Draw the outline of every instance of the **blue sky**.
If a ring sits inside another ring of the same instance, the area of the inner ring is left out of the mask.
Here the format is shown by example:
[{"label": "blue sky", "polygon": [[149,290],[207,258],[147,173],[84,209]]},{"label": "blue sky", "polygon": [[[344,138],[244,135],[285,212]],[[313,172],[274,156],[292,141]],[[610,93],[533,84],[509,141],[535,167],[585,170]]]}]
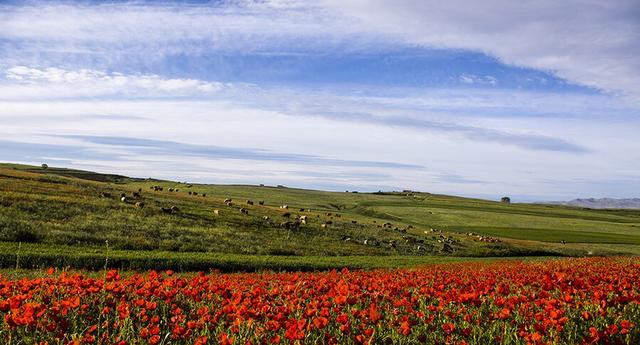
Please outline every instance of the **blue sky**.
[{"label": "blue sky", "polygon": [[516,201],[569,199],[576,197],[636,197],[640,187],[640,42],[640,5],[634,1],[601,2],[593,1],[482,2],[456,1],[302,1],[275,0],[271,1],[55,2],[0,2],[0,161],[57,165],[140,176],[217,183],[261,183],[336,190],[410,189],[488,198],[510,195]]}]

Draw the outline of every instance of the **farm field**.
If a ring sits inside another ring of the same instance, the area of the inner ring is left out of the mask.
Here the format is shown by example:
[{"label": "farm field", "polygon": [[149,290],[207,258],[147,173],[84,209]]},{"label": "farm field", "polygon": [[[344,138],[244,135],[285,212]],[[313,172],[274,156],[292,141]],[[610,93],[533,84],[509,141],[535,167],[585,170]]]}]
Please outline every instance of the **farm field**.
[{"label": "farm field", "polygon": [[[3,163],[0,167],[0,267],[26,268],[69,267],[101,269],[109,256],[111,267],[122,269],[172,269],[178,271],[196,271],[214,268],[224,271],[251,270],[307,270],[338,268],[405,267],[428,263],[477,260],[472,258],[625,255],[640,255],[640,210],[594,210],[552,205],[513,204],[417,192],[379,192],[375,193],[329,192],[264,186],[206,185],[138,178],[50,167],[46,168]],[[232,205],[225,204],[225,199],[232,199]]]},{"label": "farm field", "polygon": [[0,277],[0,312],[3,324],[0,330],[0,338],[4,344],[108,343],[113,344],[285,344],[294,343],[317,344],[486,344],[491,343],[514,344],[637,344],[640,340],[640,260],[628,258],[579,258],[533,261],[506,261],[431,265],[407,269],[346,270],[318,272],[207,274],[160,272],[133,273],[110,270],[100,274],[49,270],[29,273],[29,277]]}]

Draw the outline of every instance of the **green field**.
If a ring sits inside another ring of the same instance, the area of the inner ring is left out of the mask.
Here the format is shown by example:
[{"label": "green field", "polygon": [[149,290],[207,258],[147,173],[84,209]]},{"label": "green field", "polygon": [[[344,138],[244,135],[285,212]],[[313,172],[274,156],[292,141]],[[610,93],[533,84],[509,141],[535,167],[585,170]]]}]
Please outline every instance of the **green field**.
[{"label": "green field", "polygon": [[[594,210],[551,205],[513,204],[416,192],[364,193],[327,192],[268,186],[208,185],[133,178],[82,171],[0,163],[0,267],[42,267],[50,265],[99,269],[105,263],[107,241],[111,252],[110,266],[128,268],[169,268],[181,270],[224,269],[320,269],[342,267],[396,267],[448,260],[468,260],[473,257],[537,256],[640,255],[640,211],[622,210]],[[306,224],[286,227],[282,223],[291,222],[299,216],[307,216]],[[176,206],[179,211],[166,214],[162,209]],[[228,206],[222,201],[232,198],[234,205]],[[161,186],[163,191],[154,191],[151,186]],[[125,203],[120,200],[121,192],[126,194]],[[492,240],[480,240],[480,236],[490,236]],[[142,208],[136,206],[137,201],[145,204]],[[132,196],[140,189],[140,197]],[[289,205],[286,211],[280,205]]]}]

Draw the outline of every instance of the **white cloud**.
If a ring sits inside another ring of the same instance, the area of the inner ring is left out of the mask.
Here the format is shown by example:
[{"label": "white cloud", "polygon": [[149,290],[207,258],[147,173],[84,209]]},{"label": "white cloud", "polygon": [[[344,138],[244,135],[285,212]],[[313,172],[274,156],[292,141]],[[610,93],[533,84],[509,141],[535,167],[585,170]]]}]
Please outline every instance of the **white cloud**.
[{"label": "white cloud", "polygon": [[[166,3],[150,5],[136,3],[92,5],[80,5],[36,3],[26,6],[0,5],[0,34],[5,52],[1,57],[13,65],[36,61],[44,54],[62,54],[63,61],[69,61],[68,53],[89,61],[96,61],[89,56],[96,54],[108,55],[110,60],[120,60],[140,55],[149,61],[166,54],[197,54],[214,51],[220,53],[294,54],[377,50],[387,46],[424,46],[451,49],[466,49],[486,53],[508,64],[549,71],[570,82],[592,87],[640,101],[640,7],[640,3],[634,0],[612,1],[583,0],[555,1],[523,1],[493,0],[477,2],[458,0],[443,2],[435,0],[358,0],[348,1],[327,0],[320,2],[263,1],[259,2],[230,1],[217,4],[179,6]],[[494,80],[484,78],[486,83],[493,84]]]},{"label": "white cloud", "polygon": [[360,27],[387,35],[394,34],[408,44],[414,44],[433,47],[480,51],[501,59],[504,63],[550,71],[571,82],[593,87],[640,101],[640,10],[640,2],[632,0],[620,1],[577,0],[561,1],[520,1],[500,0],[478,1],[453,0],[444,2],[436,0],[358,0],[348,1],[326,0],[326,4],[341,14],[358,19]]},{"label": "white cloud", "polygon": [[[420,93],[406,91],[400,96],[384,96],[384,91],[377,90],[380,95],[370,92],[368,96],[343,95],[338,91],[322,91],[279,88],[263,88],[246,84],[225,84],[192,79],[169,79],[154,75],[129,75],[86,69],[75,71],[53,68],[43,69],[18,66],[6,69],[6,81],[0,84],[0,100],[4,100],[5,116],[6,121],[21,122],[30,118],[19,118],[23,114],[44,118],[49,114],[51,118],[78,121],[83,114],[92,120],[110,121],[125,120],[138,121],[146,116],[144,107],[156,108],[146,103],[131,103],[124,109],[113,112],[106,109],[118,109],[121,99],[138,100],[153,99],[160,104],[165,100],[182,98],[186,107],[191,107],[192,116],[210,114],[199,106],[209,104],[214,108],[240,109],[247,108],[252,112],[261,111],[266,118],[283,115],[298,118],[317,118],[333,121],[401,128],[426,133],[445,133],[476,142],[490,142],[517,147],[521,149],[571,153],[584,153],[589,151],[586,144],[568,140],[561,135],[546,136],[544,127],[532,132],[528,127],[515,126],[509,127],[487,121],[493,118],[514,117],[513,113],[526,117],[547,117],[541,110],[558,113],[564,118],[593,116],[599,109],[607,109],[609,118],[626,110],[613,107],[606,99],[566,94],[560,95],[498,90],[424,90]],[[71,112],[55,113],[63,99],[83,100],[88,98],[106,100],[99,108],[95,102],[76,102]],[[490,76],[462,75],[474,83],[491,83]],[[157,119],[162,122],[161,114],[172,115],[162,111],[153,111]],[[534,97],[536,108],[522,102]],[[56,100],[53,104],[38,102],[43,100]]]},{"label": "white cloud", "polygon": [[165,78],[152,74],[141,74],[127,75],[120,73],[108,73],[101,71],[84,69],[73,71],[57,68],[34,68],[23,66],[16,66],[6,69],[5,78],[13,83],[0,85],[0,90],[4,89],[2,98],[11,98],[36,99],[40,97],[76,97],[122,95],[131,97],[144,91],[144,96],[162,95],[169,96],[208,94],[219,92],[225,88],[225,84],[217,82],[211,82],[194,79],[179,79]]},{"label": "white cloud", "polygon": [[499,0],[472,2],[460,0],[447,1],[379,0],[374,2],[361,0],[345,1],[327,0],[323,2],[233,2],[216,6],[127,5],[113,4],[95,6],[71,5],[4,6],[0,12],[0,37],[20,45],[11,47],[15,49],[83,52],[89,54],[99,52],[138,53],[199,52],[208,50],[246,52],[252,51],[277,52],[313,49],[320,51],[332,45],[341,49],[374,49],[376,44],[396,44],[398,39],[407,44],[480,51],[499,58],[506,63],[551,71],[569,81],[640,99],[640,20],[640,3],[632,0],[611,2],[595,1],[540,1],[530,2]]},{"label": "white cloud", "polygon": [[492,76],[488,75],[481,77],[471,74],[470,74],[465,73],[460,75],[459,79],[462,83],[467,84],[482,84],[495,86],[497,83],[497,78],[496,78]]},{"label": "white cloud", "polygon": [[339,44],[362,32],[356,27],[350,26],[348,22],[339,20],[326,10],[310,2],[290,3],[268,1],[252,2],[230,1],[213,4],[181,6],[168,3],[148,5],[127,3],[80,5],[40,3],[30,6],[0,5],[0,37],[17,44],[23,50],[95,54],[100,53],[143,53],[151,55],[171,53],[196,53],[214,50],[221,52],[243,52],[282,53],[285,47],[289,50],[293,43],[298,51],[310,48],[321,49],[328,44]]},{"label": "white cloud", "polygon": [[[19,160],[37,163],[41,157],[59,157],[59,165],[91,168],[141,176],[147,175],[221,182],[276,183],[323,188],[322,183],[346,189],[369,187],[371,191],[386,186],[399,186],[435,192],[486,196],[503,194],[536,195],[563,199],[588,193],[584,183],[576,185],[570,181],[611,181],[637,176],[640,171],[640,143],[635,138],[640,128],[638,124],[600,119],[587,122],[577,118],[462,119],[457,123],[448,117],[449,125],[470,125],[509,133],[532,134],[569,139],[592,149],[585,154],[531,150],[484,140],[469,140],[461,132],[417,129],[355,121],[345,121],[338,116],[308,116],[295,111],[269,110],[243,102],[234,103],[227,100],[168,99],[138,100],[54,100],[4,102],[0,103],[0,137],[4,140],[32,143],[68,145],[80,149],[96,149],[96,143],[50,137],[49,134],[103,136],[168,141],[193,145],[211,145],[236,149],[257,148],[276,153],[292,153],[342,160],[408,163],[427,167],[423,169],[344,167],[332,167],[314,163],[219,159],[215,157],[179,155],[180,150],[172,155],[144,153],[128,148],[125,139],[108,146],[101,145],[101,162],[96,154],[78,155],[53,148],[35,147]],[[337,106],[340,98],[298,98],[284,93],[272,94],[268,95],[283,104],[290,99],[307,104]],[[374,113],[376,106],[370,103],[362,110],[377,116],[391,116],[394,112],[387,103],[387,113]],[[15,156],[17,151],[1,144],[0,160]],[[614,196],[632,196],[633,188],[608,194]],[[372,170],[385,176],[370,176]],[[356,109],[358,101],[348,105]]]}]

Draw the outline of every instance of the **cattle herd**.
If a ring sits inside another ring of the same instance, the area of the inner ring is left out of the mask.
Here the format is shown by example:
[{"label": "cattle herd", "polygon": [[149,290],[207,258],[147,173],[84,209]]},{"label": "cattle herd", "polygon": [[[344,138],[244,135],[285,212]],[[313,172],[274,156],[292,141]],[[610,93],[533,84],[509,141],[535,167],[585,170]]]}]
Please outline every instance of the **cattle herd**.
[{"label": "cattle herd", "polygon": [[[440,252],[449,253],[454,251],[454,245],[459,244],[460,240],[445,234],[440,230],[431,229],[424,232],[427,238],[432,233],[438,233],[431,237],[434,243],[426,242],[425,240],[407,232],[415,227],[411,225],[402,226],[392,224],[391,222],[379,223],[374,219],[371,224],[362,223],[355,219],[351,219],[341,223],[342,227],[349,225],[357,228],[371,226],[386,231],[396,232],[402,234],[401,239],[390,239],[382,240],[372,237],[356,238],[352,236],[341,236],[342,241],[366,246],[391,248],[395,249],[402,243],[405,247],[409,246],[415,252],[421,253],[429,251],[435,252],[435,242],[441,244]],[[308,214],[293,214],[288,204],[278,205],[282,222],[271,223],[271,217],[264,215],[260,216],[263,221],[269,224],[276,225],[283,229],[289,230],[297,230],[309,224],[312,210],[308,208],[297,208],[298,212]],[[255,206],[255,201],[247,199],[243,202],[244,206],[237,206],[232,198],[227,198],[222,201],[231,210],[225,211],[218,208],[212,209],[213,215],[217,217],[223,214],[237,212],[244,216],[249,216],[251,207],[267,207],[264,200],[256,201],[259,206]],[[145,207],[142,190],[141,188],[131,193],[121,193],[119,200],[123,203],[130,204],[136,208],[141,209]],[[317,223],[320,229],[327,229],[333,227],[335,218],[342,218],[342,214],[330,212],[322,214],[316,212],[315,217],[319,219]],[[498,239],[473,233],[466,233],[476,241],[494,243],[501,241]],[[167,207],[159,207],[159,212],[173,215],[178,214],[182,211],[175,204]],[[171,187],[167,188],[157,185],[148,187],[152,192],[162,192],[166,190],[170,193],[178,193],[181,189]],[[207,194],[189,190],[186,195],[206,198]],[[99,197],[106,198],[112,198],[112,194],[108,192],[102,192]],[[260,214],[256,208],[253,212]]]}]

